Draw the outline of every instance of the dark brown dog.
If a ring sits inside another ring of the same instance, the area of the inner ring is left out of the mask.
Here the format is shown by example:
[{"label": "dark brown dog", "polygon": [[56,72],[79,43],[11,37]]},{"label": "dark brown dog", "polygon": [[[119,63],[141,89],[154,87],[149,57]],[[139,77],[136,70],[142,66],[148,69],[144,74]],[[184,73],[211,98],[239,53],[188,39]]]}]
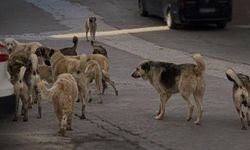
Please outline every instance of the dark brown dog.
[{"label": "dark brown dog", "polygon": [[103,46],[95,44],[94,41],[91,41],[91,44],[93,48],[93,54],[101,54],[107,57],[108,59],[107,51]]},{"label": "dark brown dog", "polygon": [[72,42],[73,40],[73,46],[72,47],[68,47],[60,49],[59,49],[64,55],[71,56],[76,56],[77,54],[76,50],[78,43],[78,37],[74,36]]}]

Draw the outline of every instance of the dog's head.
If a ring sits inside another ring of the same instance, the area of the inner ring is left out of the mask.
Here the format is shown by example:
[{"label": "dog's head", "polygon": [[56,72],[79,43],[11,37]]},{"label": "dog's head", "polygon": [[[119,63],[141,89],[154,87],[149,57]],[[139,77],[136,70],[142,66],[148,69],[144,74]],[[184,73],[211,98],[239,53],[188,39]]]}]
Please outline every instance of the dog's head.
[{"label": "dog's head", "polygon": [[5,41],[6,48],[8,49],[9,54],[10,54],[14,51],[17,44],[17,41],[15,39],[11,38],[6,38]]},{"label": "dog's head", "polygon": [[89,22],[92,23],[96,22],[96,17],[92,16],[93,17],[89,17]]},{"label": "dog's head", "polygon": [[147,78],[147,76],[151,68],[151,66],[152,62],[150,61],[146,61],[148,62],[144,62],[137,66],[135,71],[133,72],[131,76],[134,78],[138,78],[142,77],[145,81]]},{"label": "dog's head", "polygon": [[50,66],[50,60],[51,56],[55,53],[55,50],[53,49],[51,49],[47,47],[42,46],[38,48],[37,48],[35,53],[38,57],[42,57],[43,58],[46,65]]}]

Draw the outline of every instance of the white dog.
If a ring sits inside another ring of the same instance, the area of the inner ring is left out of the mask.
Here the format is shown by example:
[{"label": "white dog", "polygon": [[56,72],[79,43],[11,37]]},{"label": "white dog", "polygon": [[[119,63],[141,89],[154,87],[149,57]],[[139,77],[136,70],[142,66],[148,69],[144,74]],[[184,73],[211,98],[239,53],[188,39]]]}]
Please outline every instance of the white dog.
[{"label": "white dog", "polygon": [[36,49],[41,46],[43,46],[38,42],[33,42],[25,43],[21,43],[16,40],[12,38],[6,38],[5,40],[5,44],[9,52],[9,54],[15,51],[21,50],[30,51],[30,53],[35,53]]}]

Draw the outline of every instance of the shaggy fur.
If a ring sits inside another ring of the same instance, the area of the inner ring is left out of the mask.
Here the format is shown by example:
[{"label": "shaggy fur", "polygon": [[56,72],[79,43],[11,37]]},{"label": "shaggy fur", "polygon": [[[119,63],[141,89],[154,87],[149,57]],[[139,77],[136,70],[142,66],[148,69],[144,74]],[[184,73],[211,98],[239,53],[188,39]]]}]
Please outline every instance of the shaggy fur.
[{"label": "shaggy fur", "polygon": [[77,51],[76,51],[78,43],[78,37],[76,36],[74,36],[72,40],[73,42],[73,46],[72,47],[68,47],[60,49],[59,49],[64,55],[71,56],[76,56],[77,55]]},{"label": "shaggy fur", "polygon": [[5,44],[9,52],[10,55],[12,52],[21,50],[24,51],[29,51],[31,53],[35,53],[36,49],[41,46],[43,46],[38,42],[32,42],[26,43],[22,43],[12,38],[6,38],[5,40]]},{"label": "shaggy fur", "polygon": [[94,41],[91,41],[91,44],[93,48],[93,54],[101,54],[108,58],[107,50],[102,46],[100,45],[95,44]]},{"label": "shaggy fur", "polygon": [[163,119],[165,112],[165,105],[171,96],[171,95],[179,92],[182,96],[186,102],[188,107],[187,121],[191,120],[194,107],[191,102],[191,95],[193,95],[197,106],[197,118],[194,124],[200,124],[201,119],[203,110],[202,105],[202,100],[204,95],[205,89],[205,83],[202,75],[205,69],[205,64],[203,59],[200,54],[195,54],[193,57],[196,63],[197,64],[179,64],[179,65],[171,63],[151,61],[144,62],[137,67],[135,72],[132,75],[133,78],[141,78],[145,80],[147,79],[160,95],[160,99],[161,101],[158,113],[157,114],[156,119]]},{"label": "shaggy fur", "polygon": [[85,29],[87,42],[89,40],[88,37],[88,32],[90,32],[91,39],[95,41],[95,36],[97,28],[96,17],[89,17],[85,22]]},{"label": "shaggy fur", "polygon": [[52,79],[52,71],[51,66],[43,65],[38,65],[37,70],[39,75],[42,80],[46,80],[47,82],[52,83],[53,82]]},{"label": "shaggy fur", "polygon": [[25,80],[24,81],[24,77],[26,70],[26,69],[23,65],[20,69],[18,76],[18,80],[14,83],[14,90],[16,97],[16,104],[15,115],[13,119],[13,121],[17,121],[18,112],[19,106],[19,99],[21,99],[22,103],[22,115],[24,115],[23,120],[24,121],[28,121],[28,108],[30,96],[29,93],[29,89],[27,84]]},{"label": "shaggy fur", "polygon": [[39,82],[38,85],[39,91],[45,96],[52,97],[53,104],[54,106],[54,110],[58,120],[60,129],[59,132],[63,137],[65,134],[65,130],[72,130],[71,124],[72,118],[73,109],[74,101],[76,101],[78,97],[78,90],[76,81],[72,75],[67,73],[66,73],[59,75],[56,81],[53,86],[49,89],[46,86],[46,82],[44,81]]},{"label": "shaggy fur", "polygon": [[[226,75],[229,81],[231,81],[234,83],[233,88],[233,99],[236,110],[240,118],[241,122],[241,128],[242,130],[246,130],[245,119],[245,117],[249,126],[250,126],[250,96],[249,98],[250,90],[250,80],[249,76],[243,74],[237,73],[232,69],[228,69],[226,72]],[[243,107],[247,107],[247,111],[245,112],[243,112]],[[245,116],[246,114],[246,117]]]}]

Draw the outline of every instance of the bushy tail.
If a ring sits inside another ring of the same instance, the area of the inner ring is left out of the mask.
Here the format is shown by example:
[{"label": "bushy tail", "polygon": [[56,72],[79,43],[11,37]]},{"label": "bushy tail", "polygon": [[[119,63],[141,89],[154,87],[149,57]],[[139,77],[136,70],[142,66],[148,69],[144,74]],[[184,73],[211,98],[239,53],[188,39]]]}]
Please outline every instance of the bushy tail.
[{"label": "bushy tail", "polygon": [[234,70],[230,68],[230,70],[229,68],[226,72],[226,75],[229,81],[231,81],[235,83],[238,87],[242,87],[243,85],[243,83],[237,74]]},{"label": "bushy tail", "polygon": [[52,88],[48,89],[47,86],[49,84],[45,81],[43,80],[39,82],[37,86],[38,88],[38,89],[42,95],[42,96],[47,97],[52,97],[57,90],[58,86],[54,85]]},{"label": "bushy tail", "polygon": [[201,76],[202,74],[205,70],[205,63],[202,56],[199,54],[194,54],[193,57],[194,61],[195,59],[196,64],[195,71],[198,76]]},{"label": "bushy tail", "polygon": [[23,82],[25,73],[26,71],[26,67],[22,66],[20,69],[19,74],[19,81],[20,83]]}]

